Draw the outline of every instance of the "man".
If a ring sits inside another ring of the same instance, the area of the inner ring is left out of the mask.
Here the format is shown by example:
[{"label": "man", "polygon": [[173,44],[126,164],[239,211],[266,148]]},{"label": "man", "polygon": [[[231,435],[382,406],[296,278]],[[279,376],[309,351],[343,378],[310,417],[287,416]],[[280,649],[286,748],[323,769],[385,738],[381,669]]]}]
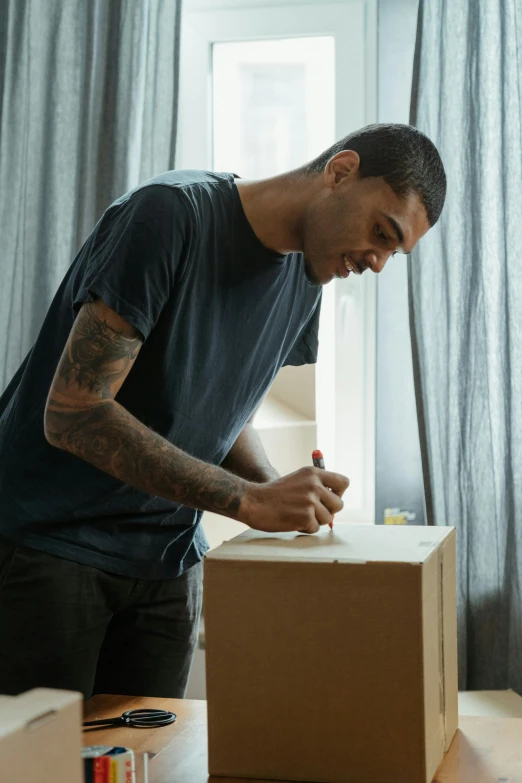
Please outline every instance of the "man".
[{"label": "man", "polygon": [[439,217],[445,197],[445,173],[435,146],[412,126],[375,125],[349,135],[303,168],[264,181],[243,182],[231,174],[171,171],[157,177],[118,199],[103,215],[73,263],[55,297],[36,342],[0,400],[0,693],[17,693],[37,685],[79,690],[170,697],[183,697],[195,643],[201,600],[201,560],[207,548],[199,520],[206,509],[236,519],[258,530],[316,532],[340,510],[348,478],[308,466],[280,479],[269,463],[250,420],[281,366],[315,362],[321,285],[352,274],[379,273],[394,252],[408,253]]}]

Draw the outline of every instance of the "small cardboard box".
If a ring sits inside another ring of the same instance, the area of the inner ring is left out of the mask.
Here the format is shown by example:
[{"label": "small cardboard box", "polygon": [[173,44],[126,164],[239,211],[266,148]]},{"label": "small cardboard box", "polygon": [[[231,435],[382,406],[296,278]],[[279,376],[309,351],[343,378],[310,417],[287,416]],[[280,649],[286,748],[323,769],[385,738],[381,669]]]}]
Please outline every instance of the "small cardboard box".
[{"label": "small cardboard box", "polygon": [[0,780],[13,783],[83,783],[83,762],[81,757],[82,735],[82,714],[83,700],[81,694],[68,691],[38,688],[16,696],[0,696]]},{"label": "small cardboard box", "polygon": [[430,783],[457,728],[457,693],[455,529],[447,527],[397,527],[336,524],[333,530],[310,536],[295,534],[268,534],[250,530],[210,552],[205,559],[205,631],[208,711],[209,765],[210,775],[330,783]]}]

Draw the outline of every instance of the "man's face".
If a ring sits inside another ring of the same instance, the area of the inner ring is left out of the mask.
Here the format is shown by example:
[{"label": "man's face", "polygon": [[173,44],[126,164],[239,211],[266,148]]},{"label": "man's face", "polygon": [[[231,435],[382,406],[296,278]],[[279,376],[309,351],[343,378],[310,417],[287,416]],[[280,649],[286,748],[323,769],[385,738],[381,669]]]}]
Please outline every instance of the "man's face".
[{"label": "man's face", "polygon": [[397,252],[409,253],[430,227],[420,198],[415,194],[399,197],[383,179],[371,177],[361,178],[358,172],[358,154],[350,151],[335,155],[325,169],[324,186],[316,195],[310,204],[303,222],[303,250],[307,275],[313,285],[323,285],[335,278],[346,278],[350,274],[362,274],[367,268],[379,274],[390,256]]}]

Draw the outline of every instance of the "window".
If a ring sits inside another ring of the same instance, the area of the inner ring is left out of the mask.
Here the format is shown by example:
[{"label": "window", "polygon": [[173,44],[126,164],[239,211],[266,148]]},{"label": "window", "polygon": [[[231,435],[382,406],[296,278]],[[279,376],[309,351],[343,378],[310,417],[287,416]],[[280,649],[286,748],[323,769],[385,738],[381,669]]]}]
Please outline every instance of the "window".
[{"label": "window", "polygon": [[213,132],[213,166],[214,170],[237,171],[242,177],[254,179],[266,177],[292,169],[311,159],[335,141],[334,74],[334,38],[321,36],[220,43],[214,43],[212,72],[213,94],[212,128]]}]

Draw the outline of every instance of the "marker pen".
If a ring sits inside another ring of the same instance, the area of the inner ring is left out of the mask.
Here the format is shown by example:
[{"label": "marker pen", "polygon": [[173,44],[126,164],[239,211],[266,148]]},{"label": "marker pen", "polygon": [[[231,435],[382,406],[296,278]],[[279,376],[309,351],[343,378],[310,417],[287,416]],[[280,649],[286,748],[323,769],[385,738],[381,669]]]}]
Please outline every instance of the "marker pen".
[{"label": "marker pen", "polygon": [[[322,469],[325,469],[325,463],[323,455],[321,451],[317,449],[312,452],[312,459],[314,467]],[[333,517],[332,520],[329,524],[330,529],[333,529]]]}]

